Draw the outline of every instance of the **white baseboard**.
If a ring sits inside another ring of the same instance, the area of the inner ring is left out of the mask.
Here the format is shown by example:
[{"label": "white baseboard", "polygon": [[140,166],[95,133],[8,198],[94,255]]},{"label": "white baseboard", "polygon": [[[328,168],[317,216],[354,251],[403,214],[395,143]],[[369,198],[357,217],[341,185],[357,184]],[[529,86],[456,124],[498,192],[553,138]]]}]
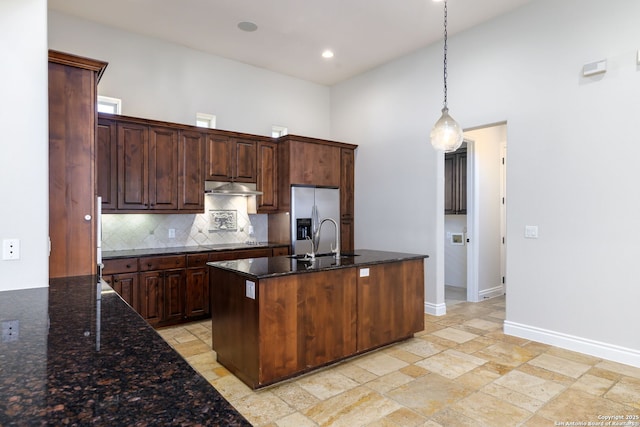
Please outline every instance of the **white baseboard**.
[{"label": "white baseboard", "polygon": [[509,321],[504,321],[504,333],[510,335],[543,343],[570,350],[629,365],[640,368],[640,351],[584,338]]},{"label": "white baseboard", "polygon": [[424,306],[424,311],[425,313],[430,315],[441,316],[446,314],[446,305],[445,303],[437,304],[433,304],[425,301]]},{"label": "white baseboard", "polygon": [[487,299],[496,297],[501,296],[504,294],[504,288],[501,284],[491,288],[479,291],[479,297],[480,301]]}]

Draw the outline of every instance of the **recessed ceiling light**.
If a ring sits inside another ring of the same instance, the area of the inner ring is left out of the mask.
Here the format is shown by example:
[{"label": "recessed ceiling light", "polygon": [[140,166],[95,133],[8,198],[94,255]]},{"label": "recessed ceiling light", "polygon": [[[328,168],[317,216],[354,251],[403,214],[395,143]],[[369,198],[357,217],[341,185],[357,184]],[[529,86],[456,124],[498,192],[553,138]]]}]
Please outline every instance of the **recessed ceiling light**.
[{"label": "recessed ceiling light", "polygon": [[243,22],[238,23],[237,27],[241,30],[247,32],[252,32],[257,31],[258,27],[255,23],[247,21],[243,21]]},{"label": "recessed ceiling light", "polygon": [[334,56],[334,52],[328,49],[324,51],[323,50],[322,57],[326,59],[327,59],[335,57]]}]

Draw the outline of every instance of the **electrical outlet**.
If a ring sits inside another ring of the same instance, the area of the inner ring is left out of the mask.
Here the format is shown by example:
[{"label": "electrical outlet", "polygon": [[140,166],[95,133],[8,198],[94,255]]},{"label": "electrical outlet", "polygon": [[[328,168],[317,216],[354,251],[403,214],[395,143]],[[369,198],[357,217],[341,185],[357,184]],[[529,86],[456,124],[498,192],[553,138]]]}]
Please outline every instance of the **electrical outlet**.
[{"label": "electrical outlet", "polygon": [[173,228],[169,229],[168,230],[168,238],[175,238],[175,229],[171,229]]},{"label": "electrical outlet", "polygon": [[2,342],[10,342],[17,341],[19,337],[19,321],[17,320],[2,321]]},{"label": "electrical outlet", "polygon": [[16,260],[20,259],[20,239],[3,239],[3,260]]},{"label": "electrical outlet", "polygon": [[248,280],[246,280],[246,294],[245,292],[246,297],[251,299],[255,299],[255,282]]}]

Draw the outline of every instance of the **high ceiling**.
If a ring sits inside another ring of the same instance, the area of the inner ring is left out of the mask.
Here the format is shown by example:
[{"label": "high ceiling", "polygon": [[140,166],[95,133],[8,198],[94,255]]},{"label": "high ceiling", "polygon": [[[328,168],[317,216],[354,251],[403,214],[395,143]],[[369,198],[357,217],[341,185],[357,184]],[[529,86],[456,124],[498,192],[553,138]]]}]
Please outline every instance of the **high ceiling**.
[{"label": "high ceiling", "polygon": [[[129,0],[48,0],[49,9],[137,33],[157,38],[252,65],[325,85],[332,85],[442,39],[443,31],[443,3],[432,0]],[[448,5],[448,30],[451,35],[527,4],[533,0],[449,0]],[[240,22],[256,23],[258,30],[251,32],[243,31],[237,27]],[[326,48],[336,52],[332,59],[325,59],[320,55]]]}]

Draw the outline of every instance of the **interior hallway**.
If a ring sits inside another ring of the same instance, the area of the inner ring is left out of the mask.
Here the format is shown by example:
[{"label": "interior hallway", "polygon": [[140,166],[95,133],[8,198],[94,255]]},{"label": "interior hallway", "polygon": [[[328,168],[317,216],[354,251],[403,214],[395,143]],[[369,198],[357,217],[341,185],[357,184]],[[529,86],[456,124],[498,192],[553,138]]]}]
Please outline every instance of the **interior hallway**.
[{"label": "interior hallway", "polygon": [[448,307],[448,314],[440,317],[425,315],[425,330],[411,339],[337,364],[304,376],[257,391],[252,391],[216,362],[211,346],[211,322],[206,321],[162,329],[157,331],[241,413],[255,426],[374,426],[378,427],[405,426],[554,426],[561,422],[601,422],[600,416],[622,415],[640,427],[640,410],[640,369],[543,344],[504,335],[502,331],[505,302],[504,296],[477,303],[458,302]]}]

